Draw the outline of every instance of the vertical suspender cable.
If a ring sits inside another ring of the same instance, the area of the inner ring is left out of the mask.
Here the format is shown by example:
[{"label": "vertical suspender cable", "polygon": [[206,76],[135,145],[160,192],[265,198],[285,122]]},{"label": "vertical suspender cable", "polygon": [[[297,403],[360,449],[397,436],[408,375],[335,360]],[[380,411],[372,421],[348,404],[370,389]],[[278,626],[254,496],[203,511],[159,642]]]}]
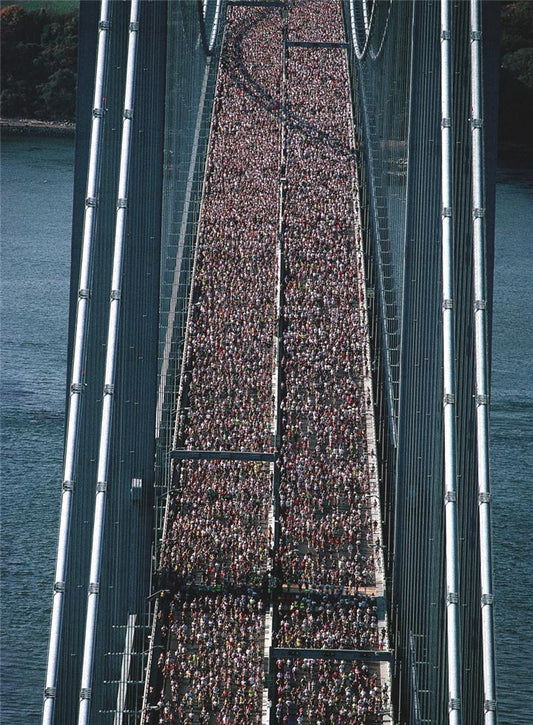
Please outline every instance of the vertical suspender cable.
[{"label": "vertical suspender cable", "polygon": [[443,408],[444,454],[446,590],[448,679],[448,720],[451,725],[461,725],[460,613],[458,583],[458,558],[456,464],[455,386],[453,293],[454,289],[453,250],[452,181],[451,44],[450,0],[441,0],[441,138],[442,178],[442,312],[443,342]]},{"label": "vertical suspender cable", "polygon": [[486,273],[485,258],[483,139],[482,68],[481,56],[482,48],[482,38],[479,0],[471,0],[471,103],[472,109],[471,128],[472,150],[472,200],[474,275],[474,302],[476,401],[477,461],[479,508],[481,607],[484,690],[484,725],[497,725],[493,600],[491,522],[491,500],[489,466],[489,444],[487,350]]},{"label": "vertical suspender cable", "polygon": [[[167,317],[165,341],[159,383],[158,397],[156,413],[155,438],[159,438],[170,363],[170,352],[174,336],[174,328],[177,312],[179,285],[179,280],[183,271],[182,264],[187,228],[190,223],[190,210],[200,139],[211,63],[211,57],[207,56],[202,84],[190,159],[177,249],[169,311]],[[177,447],[176,438],[177,424],[180,416],[177,416],[176,420],[174,442],[173,447]],[[180,382],[183,378],[183,364],[186,356],[182,352],[182,372],[180,376]],[[181,349],[186,350],[186,341]],[[186,332],[185,341],[188,337]],[[189,306],[192,304],[189,299]]]},{"label": "vertical suspender cable", "polygon": [[72,501],[79,430],[79,418],[83,386],[86,334],[86,328],[89,310],[94,228],[95,224],[97,184],[100,150],[101,128],[103,115],[102,100],[109,24],[108,20],[109,6],[108,0],[102,0],[100,14],[91,135],[86,193],[77,308],[76,312],[72,367],[66,430],[63,481],[57,560],[56,566],[47,669],[45,685],[42,724],[49,725],[53,722],[57,682],[59,652],[65,591],[65,583],[70,531]]},{"label": "vertical suspender cable", "polygon": [[115,372],[117,354],[123,256],[124,246],[131,137],[133,114],[133,97],[138,27],[139,0],[132,0],[131,7],[124,107],[123,115],[116,223],[115,230],[112,281],[111,288],[103,402],[98,459],[95,510],[90,568],[90,573],[80,696],[79,725],[86,725],[89,719],[100,582],[109,462],[111,428],[112,424]]}]

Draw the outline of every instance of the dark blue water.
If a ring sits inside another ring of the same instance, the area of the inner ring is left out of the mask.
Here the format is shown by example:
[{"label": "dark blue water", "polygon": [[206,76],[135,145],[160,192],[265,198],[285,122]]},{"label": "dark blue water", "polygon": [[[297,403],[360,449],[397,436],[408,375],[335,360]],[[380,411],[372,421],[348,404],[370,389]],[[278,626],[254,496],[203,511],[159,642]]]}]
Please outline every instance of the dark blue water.
[{"label": "dark blue water", "polygon": [[[1,360],[2,450],[1,503],[2,507],[1,664],[1,725],[29,725],[40,721],[60,503],[65,382],[73,152],[72,140],[36,138],[4,139],[2,150]],[[533,172],[501,172],[497,192],[497,219],[492,406],[492,444],[494,508],[494,555],[495,567],[500,725],[530,725],[533,721],[531,596],[533,592],[533,540],[531,535],[533,448],[533,392],[531,311],[533,307]]]},{"label": "dark blue water", "polygon": [[533,323],[533,171],[500,171],[497,195],[491,424],[494,551],[500,723],[506,725],[531,725],[533,721],[533,631],[532,622],[533,602],[533,539],[532,530],[533,496]]},{"label": "dark blue water", "polygon": [[60,505],[65,397],[66,349],[74,146],[72,140],[36,138],[2,139],[1,216],[1,352],[0,399],[2,412],[1,427],[1,608],[1,725],[22,725],[39,722],[42,700]]}]

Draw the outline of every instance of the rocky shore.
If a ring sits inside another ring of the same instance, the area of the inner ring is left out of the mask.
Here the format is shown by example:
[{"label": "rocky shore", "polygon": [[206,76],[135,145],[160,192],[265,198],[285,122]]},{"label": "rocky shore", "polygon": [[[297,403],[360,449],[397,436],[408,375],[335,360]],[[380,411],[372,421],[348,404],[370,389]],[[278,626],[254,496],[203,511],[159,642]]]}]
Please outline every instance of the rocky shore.
[{"label": "rocky shore", "polygon": [[74,137],[75,133],[75,123],[71,122],[58,122],[44,121],[32,119],[10,119],[0,118],[0,128],[2,135],[40,135],[53,136]]}]

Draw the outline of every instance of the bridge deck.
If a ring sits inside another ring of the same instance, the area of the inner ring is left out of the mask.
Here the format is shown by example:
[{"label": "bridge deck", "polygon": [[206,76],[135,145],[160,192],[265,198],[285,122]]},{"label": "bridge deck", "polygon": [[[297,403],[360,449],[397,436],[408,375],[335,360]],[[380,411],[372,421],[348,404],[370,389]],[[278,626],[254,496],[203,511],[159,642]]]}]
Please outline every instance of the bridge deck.
[{"label": "bridge deck", "polygon": [[309,723],[335,715],[345,722],[381,723],[388,706],[389,670],[379,491],[376,473],[373,409],[357,179],[345,41],[340,2],[311,1],[284,8],[269,3],[230,3],[217,90],[195,263],[172,462],[174,478],[168,497],[158,576],[164,591],[157,602],[152,643],[163,643],[158,662],[149,673],[143,722],[244,723]]}]

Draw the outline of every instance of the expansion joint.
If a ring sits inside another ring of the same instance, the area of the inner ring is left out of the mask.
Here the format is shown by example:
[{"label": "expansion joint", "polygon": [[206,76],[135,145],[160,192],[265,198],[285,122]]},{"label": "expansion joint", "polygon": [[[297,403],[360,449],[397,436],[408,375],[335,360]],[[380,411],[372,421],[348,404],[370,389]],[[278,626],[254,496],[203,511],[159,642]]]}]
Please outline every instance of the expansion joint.
[{"label": "expansion joint", "polygon": [[461,710],[461,700],[457,698],[451,698],[448,703],[448,709],[451,710]]},{"label": "expansion joint", "polygon": [[490,503],[492,500],[492,494],[489,492],[481,492],[480,494],[479,492],[478,500],[479,504]]},{"label": "expansion joint", "polygon": [[452,502],[456,502],[457,500],[457,496],[456,491],[447,491],[445,494],[445,499],[446,503]]},{"label": "expansion joint", "polygon": [[489,605],[493,605],[494,603],[494,595],[491,593],[486,593],[482,595],[481,600],[481,605],[484,606]]},{"label": "expansion joint", "polygon": [[459,602],[459,594],[456,592],[448,592],[447,597],[447,603],[450,604],[458,604]]},{"label": "expansion joint", "polygon": [[47,698],[55,698],[56,694],[56,688],[54,687],[46,687],[44,690],[44,697]]},{"label": "expansion joint", "polygon": [[65,590],[65,582],[63,581],[56,581],[53,587],[54,593],[63,593]]},{"label": "expansion joint", "polygon": [[91,688],[82,688],[80,691],[80,700],[90,700],[92,695]]},{"label": "expansion joint", "polygon": [[487,711],[491,711],[495,712],[497,709],[497,701],[495,700],[485,700],[484,703],[484,709],[487,713]]},{"label": "expansion joint", "polygon": [[64,491],[68,491],[72,492],[74,489],[74,485],[75,485],[73,480],[64,480],[62,483],[62,490]]}]

